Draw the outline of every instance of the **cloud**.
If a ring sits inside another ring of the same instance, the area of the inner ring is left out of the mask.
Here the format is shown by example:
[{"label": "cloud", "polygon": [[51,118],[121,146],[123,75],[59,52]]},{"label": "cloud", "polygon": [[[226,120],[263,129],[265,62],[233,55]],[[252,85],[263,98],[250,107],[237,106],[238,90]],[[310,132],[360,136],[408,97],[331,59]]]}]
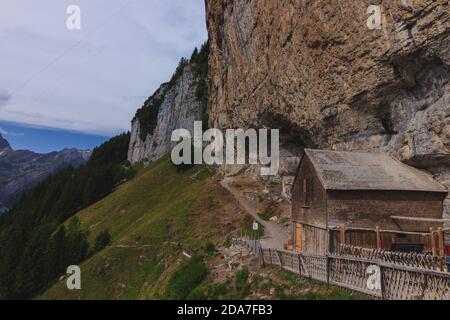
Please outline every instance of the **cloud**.
[{"label": "cloud", "polygon": [[4,136],[24,136],[24,133],[8,132],[10,131],[5,130],[2,128],[0,128],[0,134]]},{"label": "cloud", "polygon": [[101,132],[108,135],[114,135],[130,128],[130,123],[137,109],[141,107],[145,100],[157,90],[161,84],[169,80],[182,56],[190,56],[195,46],[201,45],[207,38],[205,18],[204,1],[171,0],[167,1],[155,0],[136,1],[122,0],[76,0],[82,11],[82,30],[68,31],[65,23],[68,0],[58,1],[42,0],[31,11],[22,9],[32,5],[33,0],[2,0],[0,15],[0,39],[2,46],[0,53],[0,120],[93,133]]}]

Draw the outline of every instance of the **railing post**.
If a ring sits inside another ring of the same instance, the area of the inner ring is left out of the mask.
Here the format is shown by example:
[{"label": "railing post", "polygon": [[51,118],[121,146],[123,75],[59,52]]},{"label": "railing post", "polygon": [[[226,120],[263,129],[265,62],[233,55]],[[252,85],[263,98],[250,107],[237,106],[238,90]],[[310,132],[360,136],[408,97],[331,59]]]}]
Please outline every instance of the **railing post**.
[{"label": "railing post", "polygon": [[326,262],[327,278],[327,286],[329,290],[330,284],[330,272],[331,266],[330,261],[330,257],[328,254],[326,257]]},{"label": "railing post", "polygon": [[439,240],[438,238],[439,248],[439,254],[441,257],[445,256],[445,244],[443,230],[440,226],[440,228],[438,228],[438,234]]},{"label": "railing post", "polygon": [[346,243],[346,234],[345,225],[341,225],[340,228],[340,239],[341,245],[345,245]]},{"label": "railing post", "polygon": [[282,254],[283,253],[280,253],[277,249],[276,253],[277,251],[277,254],[280,264],[281,269],[283,269]]},{"label": "railing post", "polygon": [[383,267],[379,265],[380,273],[380,280],[381,292],[381,296],[382,300],[386,300],[386,287],[385,282],[384,267]]},{"label": "railing post", "polygon": [[441,271],[447,270],[445,268],[446,264],[445,257],[445,244],[444,235],[442,227],[441,226],[438,230],[437,235],[438,233],[438,240],[439,250],[440,264]]},{"label": "railing post", "polygon": [[376,228],[376,235],[377,249],[381,249],[382,248],[381,237],[380,228],[378,225]]},{"label": "railing post", "polygon": [[263,267],[265,267],[265,263],[264,252],[261,246],[260,247],[259,249],[261,260]]},{"label": "railing post", "polygon": [[435,240],[434,231],[432,227],[430,227],[431,244],[432,251],[432,255],[435,256],[436,256],[436,244]]}]

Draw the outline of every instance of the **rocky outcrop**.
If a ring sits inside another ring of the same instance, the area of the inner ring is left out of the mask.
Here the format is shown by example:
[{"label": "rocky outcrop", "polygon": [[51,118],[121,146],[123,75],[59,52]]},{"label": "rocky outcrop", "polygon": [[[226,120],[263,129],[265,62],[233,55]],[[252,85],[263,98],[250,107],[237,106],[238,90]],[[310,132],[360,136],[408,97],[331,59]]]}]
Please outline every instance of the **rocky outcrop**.
[{"label": "rocky outcrop", "polygon": [[[229,0],[207,0],[207,20],[211,51],[209,63],[210,105],[210,124],[219,128],[264,126],[281,129],[288,150],[290,145],[345,150],[381,151],[390,153],[405,162],[430,171],[443,183],[450,187],[450,6],[448,0],[367,0],[363,1]],[[381,13],[381,29],[370,29],[367,24],[369,5],[377,5]],[[450,214],[450,200],[446,209]]]},{"label": "rocky outcrop", "polygon": [[60,152],[54,152],[46,154],[40,154],[25,150],[13,150],[5,139],[0,136],[0,212],[10,209],[20,198],[23,193],[35,186],[51,174],[69,166],[77,167],[87,162],[92,152],[73,149],[66,149]]},{"label": "rocky outcrop", "polygon": [[189,129],[192,133],[194,126],[194,122],[202,120],[202,116],[204,107],[202,101],[198,97],[199,76],[195,75],[191,65],[187,65],[183,69],[179,77],[171,84],[163,84],[152,97],[148,100],[143,108],[159,108],[155,113],[156,120],[151,132],[143,136],[142,133],[142,120],[137,116],[132,120],[131,138],[128,156],[128,160],[133,164],[140,162],[151,163],[155,162],[170,151],[173,145],[171,141],[172,132],[176,129]]}]

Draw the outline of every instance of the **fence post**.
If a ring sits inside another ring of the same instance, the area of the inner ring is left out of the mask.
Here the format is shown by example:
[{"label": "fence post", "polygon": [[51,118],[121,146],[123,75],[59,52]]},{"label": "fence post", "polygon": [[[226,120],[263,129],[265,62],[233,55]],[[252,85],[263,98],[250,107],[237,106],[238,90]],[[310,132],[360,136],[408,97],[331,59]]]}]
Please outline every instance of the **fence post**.
[{"label": "fence post", "polygon": [[345,225],[341,225],[340,228],[340,239],[341,245],[345,245],[346,243],[346,234]]},{"label": "fence post", "polygon": [[380,228],[378,225],[376,228],[376,235],[377,249],[381,249],[382,247],[381,239]]},{"label": "fence post", "polygon": [[277,249],[276,253],[277,251],[277,255],[280,262],[280,266],[282,270],[283,269],[282,254],[283,253],[280,253]]},{"label": "fence post", "polygon": [[330,261],[330,257],[328,254],[326,257],[326,261],[327,277],[327,286],[329,290],[330,284],[330,272],[331,266]]},{"label": "fence post", "polygon": [[260,245],[259,251],[261,259],[261,261],[264,268],[265,266],[264,252],[263,250],[261,246]]},{"label": "fence post", "polygon": [[271,265],[273,265],[273,259],[271,250],[269,247],[269,253]]},{"label": "fence post", "polygon": [[386,300],[386,287],[385,282],[384,267],[379,265],[378,264],[380,271],[380,278],[381,292],[381,296],[382,300]]},{"label": "fence post", "polygon": [[441,227],[438,229],[438,233],[439,239],[438,238],[439,244],[439,249],[440,255],[441,257],[445,256],[445,249],[443,229]]},{"label": "fence post", "polygon": [[298,263],[298,267],[299,275],[302,275],[301,268],[301,263],[302,263],[301,261],[300,254],[297,254]]},{"label": "fence post", "polygon": [[439,239],[438,237],[439,253],[440,261],[441,267],[440,265],[441,271],[447,270],[445,268],[446,264],[445,257],[445,244],[443,231],[442,227],[440,227],[437,232]]},{"label": "fence post", "polygon": [[436,244],[435,239],[434,232],[432,227],[430,227],[430,231],[431,241],[432,252],[433,256],[436,256]]}]

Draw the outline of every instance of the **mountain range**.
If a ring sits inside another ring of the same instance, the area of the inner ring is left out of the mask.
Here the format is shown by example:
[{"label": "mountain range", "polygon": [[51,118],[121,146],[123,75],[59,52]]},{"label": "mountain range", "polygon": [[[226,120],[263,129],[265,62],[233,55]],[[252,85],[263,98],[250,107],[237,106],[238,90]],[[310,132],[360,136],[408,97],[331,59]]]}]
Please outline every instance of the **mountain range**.
[{"label": "mountain range", "polygon": [[0,135],[0,212],[10,209],[20,198],[24,191],[29,190],[50,175],[66,167],[70,166],[77,167],[85,163],[91,155],[91,151],[80,150],[76,149],[65,149],[59,152],[54,152],[43,154],[37,153],[27,150],[13,150],[8,141]]}]

